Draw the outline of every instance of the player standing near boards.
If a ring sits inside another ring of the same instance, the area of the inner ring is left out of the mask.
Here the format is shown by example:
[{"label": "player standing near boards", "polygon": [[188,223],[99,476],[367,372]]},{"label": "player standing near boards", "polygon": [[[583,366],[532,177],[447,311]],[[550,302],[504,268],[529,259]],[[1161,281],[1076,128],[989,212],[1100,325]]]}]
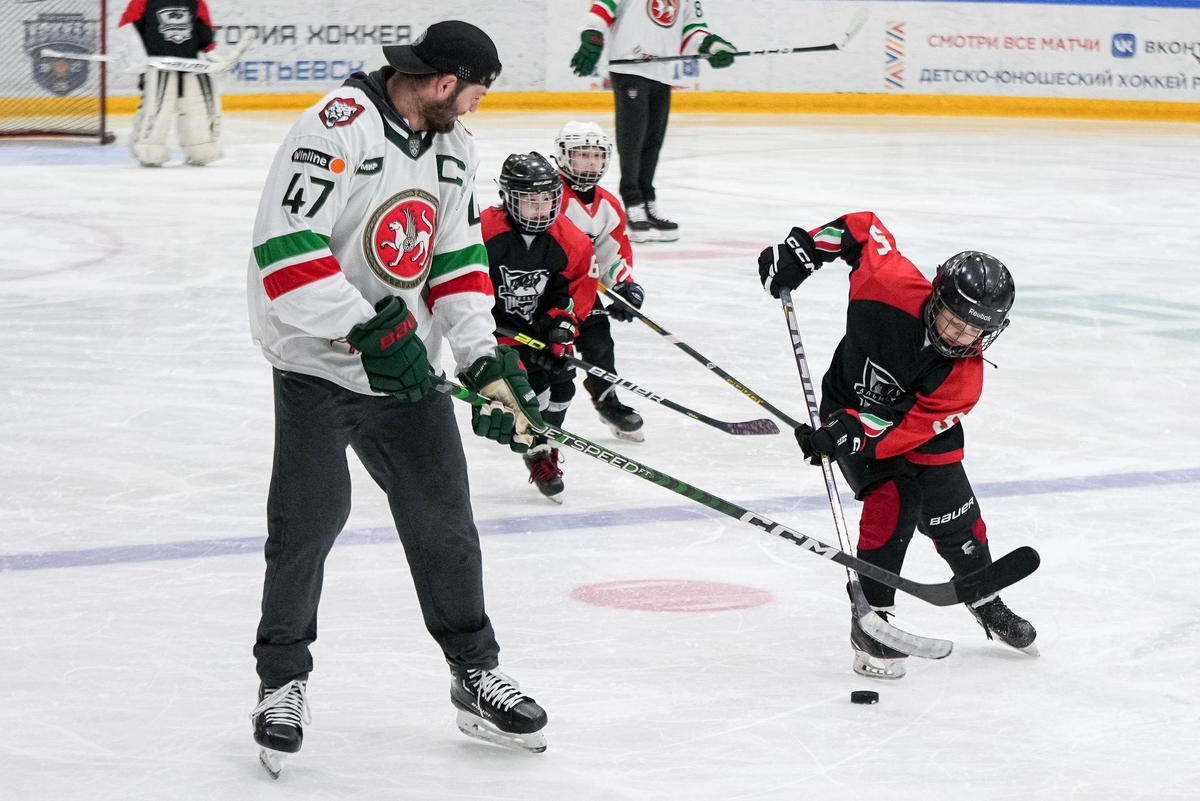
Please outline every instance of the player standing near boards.
[{"label": "player standing near boards", "polygon": [[[654,178],[669,119],[673,64],[665,63],[609,65],[615,101],[617,146],[621,171],[619,190],[627,212],[629,237],[634,242],[678,240],[678,224],[660,216],[656,200]],[[575,74],[584,77],[592,75],[607,42],[610,60],[705,54],[710,67],[725,68],[734,63],[735,46],[709,30],[700,0],[592,0],[582,31],[580,45],[570,64]]]},{"label": "player standing near boards", "polygon": [[[502,165],[499,181],[501,204],[485,209],[482,216],[483,234],[495,296],[493,312],[497,327],[513,333],[525,334],[548,344],[548,351],[541,352],[520,344],[502,331],[497,341],[516,347],[529,371],[529,383],[536,394],[543,421],[561,427],[575,392],[575,369],[567,358],[572,355],[580,319],[586,319],[596,298],[598,278],[592,240],[561,213],[563,181],[542,153],[511,154]],[[564,489],[559,450],[540,434],[523,457],[532,483],[548,499],[560,503]]]},{"label": "player standing near boards", "polygon": [[[462,21],[436,22],[410,45],[383,47],[389,65],[369,74],[357,73],[301,115],[276,155],[258,208],[248,280],[251,332],[274,370],[275,450],[267,510],[266,575],[254,654],[261,683],[252,721],[264,764],[277,776],[284,756],[300,750],[309,709],[306,694],[325,560],[350,513],[351,491],[346,452],[349,446],[385,493],[407,558],[426,627],[450,666],[452,700],[462,732],[513,747],[544,751],[546,712],[497,669],[499,648],[484,606],[480,546],[471,508],[466,464],[450,397],[430,389],[446,339],[464,385],[501,402],[473,411],[473,431],[524,453],[533,442],[528,424],[540,425],[536,400],[514,350],[496,346],[487,260],[475,198],[476,147],[458,118],[476,107],[502,69],[494,44],[483,31]],[[390,698],[392,689],[366,688]]]},{"label": "player standing near boards", "polygon": [[[599,185],[611,161],[612,143],[597,123],[570,121],[562,128],[555,142],[555,160],[564,183],[562,210],[566,217],[591,238],[595,251],[601,285],[617,293],[635,308],[641,308],[645,295],[642,287],[632,277],[633,255],[626,229],[626,216],[619,199]],[[589,315],[581,321],[576,343],[583,361],[615,374],[615,348],[609,324],[609,317],[626,323],[635,319],[619,302],[606,307],[598,296]],[[618,438],[635,442],[643,441],[643,420],[637,412],[619,401],[614,385],[588,374],[583,383],[598,413]]]},{"label": "player standing near boards", "polygon": [[[178,117],[178,137],[188,165],[204,166],[222,157],[220,138],[221,99],[210,75],[157,69],[147,66],[139,81],[142,93],[130,138],[130,151],[142,166],[161,166],[170,158],[168,135]],[[215,47],[211,20],[205,0],[132,0],[122,16],[115,37],[119,47],[131,52],[130,61],[144,64],[146,57],[207,58]]]},{"label": "player standing near boards", "polygon": [[[846,330],[822,383],[821,428],[801,425],[795,431],[802,452],[815,465],[823,453],[836,462],[862,506],[858,558],[898,574],[915,528],[928,536],[957,577],[991,564],[986,525],[962,464],[964,443],[962,420],[981,397],[983,378],[983,352],[1007,326],[1016,291],[1009,270],[992,255],[971,251],[959,253],[939,266],[932,285],[899,250],[892,235],[872,212],[847,214],[811,232],[795,227],[783,243],[761,251],[758,268],[764,288],[776,298],[783,287],[793,290],[824,264],[841,257],[851,268]],[[997,595],[967,606],[988,635],[1036,656],[1034,626],[1011,611]],[[875,678],[898,679],[904,676],[904,655],[879,643],[863,632],[852,610],[851,633],[855,672]],[[860,575],[863,592],[877,614],[886,617],[894,612],[895,590]]]}]

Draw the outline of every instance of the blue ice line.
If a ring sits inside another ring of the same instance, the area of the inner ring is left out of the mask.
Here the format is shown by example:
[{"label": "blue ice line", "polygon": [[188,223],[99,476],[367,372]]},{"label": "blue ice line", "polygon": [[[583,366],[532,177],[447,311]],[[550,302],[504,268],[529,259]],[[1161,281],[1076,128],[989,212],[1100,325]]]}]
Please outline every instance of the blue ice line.
[{"label": "blue ice line", "polygon": [[[255,536],[94,548],[26,554],[0,555],[0,573],[9,572],[213,557],[217,556],[261,554],[265,537]],[[720,512],[698,505],[645,507],[589,512],[510,517],[476,522],[480,534],[486,536],[692,521],[725,518]],[[982,498],[1027,496],[1200,483],[1200,468],[983,483],[975,485],[976,494]],[[824,494],[760,499],[739,504],[759,513],[811,511],[826,508],[828,502]],[[338,538],[337,545],[367,545],[397,542],[397,534],[392,526],[344,531]]]}]

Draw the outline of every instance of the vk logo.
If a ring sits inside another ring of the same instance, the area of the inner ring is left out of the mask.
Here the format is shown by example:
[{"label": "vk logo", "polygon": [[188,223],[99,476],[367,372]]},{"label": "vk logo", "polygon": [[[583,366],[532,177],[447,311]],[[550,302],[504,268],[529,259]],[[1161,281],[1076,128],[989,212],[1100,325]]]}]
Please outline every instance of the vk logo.
[{"label": "vk logo", "polygon": [[1112,56],[1116,58],[1131,58],[1135,56],[1136,52],[1136,35],[1129,33],[1118,33],[1113,35],[1112,40]]}]

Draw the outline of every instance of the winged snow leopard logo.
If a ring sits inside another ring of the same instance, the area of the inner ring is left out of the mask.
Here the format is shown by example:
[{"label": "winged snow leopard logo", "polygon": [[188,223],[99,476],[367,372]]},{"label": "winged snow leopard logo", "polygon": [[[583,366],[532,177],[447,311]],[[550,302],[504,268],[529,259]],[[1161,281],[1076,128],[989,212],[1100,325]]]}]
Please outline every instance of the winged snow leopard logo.
[{"label": "winged snow leopard logo", "polygon": [[647,0],[647,13],[654,22],[662,27],[669,27],[673,26],[678,17],[680,6],[680,0]]},{"label": "winged snow leopard logo", "polygon": [[885,405],[890,405],[902,394],[904,390],[892,375],[885,369],[873,362],[868,358],[865,362],[861,379],[854,387],[855,391],[862,399]]},{"label": "winged snow leopard logo", "polygon": [[319,117],[326,128],[331,129],[335,127],[348,125],[363,111],[363,107],[351,98],[334,98],[326,104],[324,108],[319,112]]},{"label": "winged snow leopard logo", "polygon": [[172,6],[160,9],[156,14],[161,35],[168,41],[177,44],[187,41],[192,38],[192,20],[190,11],[184,6]]},{"label": "winged snow leopard logo", "polygon": [[364,231],[362,245],[364,255],[373,273],[387,285],[402,289],[411,289],[421,286],[428,276],[433,260],[432,249],[436,234],[438,198],[420,189],[409,189],[394,195],[376,209]]},{"label": "winged snow leopard logo", "polygon": [[503,302],[506,313],[514,315],[532,323],[539,300],[548,281],[548,273],[543,270],[522,271],[510,268],[505,265],[499,265],[498,270],[501,277],[501,285],[496,287],[497,295]]}]

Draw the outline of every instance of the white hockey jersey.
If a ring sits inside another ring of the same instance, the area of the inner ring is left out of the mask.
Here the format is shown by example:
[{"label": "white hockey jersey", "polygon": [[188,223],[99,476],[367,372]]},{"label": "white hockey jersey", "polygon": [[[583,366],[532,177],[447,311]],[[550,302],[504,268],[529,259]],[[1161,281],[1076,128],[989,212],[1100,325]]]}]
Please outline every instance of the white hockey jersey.
[{"label": "white hockey jersey", "polygon": [[622,282],[632,280],[632,250],[626,230],[626,216],[621,204],[611,192],[597,185],[591,203],[585,203],[565,179],[561,210],[572,223],[592,239],[600,274],[600,282],[606,288]]},{"label": "white hockey jersey", "polygon": [[[584,30],[597,30],[604,34],[608,60],[697,54],[704,38],[711,33],[704,18],[701,0],[593,0],[584,22]],[[638,75],[665,84],[671,84],[676,64],[667,63],[610,65],[609,72]]]},{"label": "white hockey jersey", "polygon": [[343,340],[352,327],[375,316],[374,304],[392,294],[402,297],[413,314],[435,370],[440,368],[442,338],[448,339],[458,370],[465,370],[476,358],[494,352],[493,294],[474,191],[478,156],[469,133],[459,123],[451,134],[412,133],[386,98],[383,70],[367,76],[360,73],[301,114],[276,155],[259,204],[248,271],[248,293],[252,337],[276,368],[322,377],[354,391],[372,395],[359,355]]}]

